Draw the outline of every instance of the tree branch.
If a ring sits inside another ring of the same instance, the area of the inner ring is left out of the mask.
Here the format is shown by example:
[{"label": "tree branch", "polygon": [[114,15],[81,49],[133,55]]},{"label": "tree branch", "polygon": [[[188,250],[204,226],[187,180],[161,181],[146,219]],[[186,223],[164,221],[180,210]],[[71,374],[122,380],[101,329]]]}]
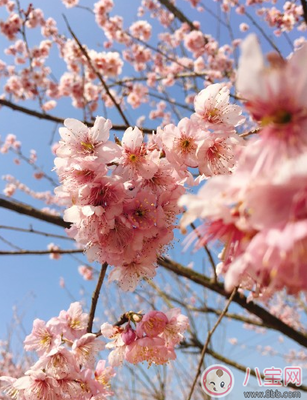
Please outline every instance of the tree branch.
[{"label": "tree branch", "polygon": [[91,68],[101,83],[105,90],[108,95],[117,109],[123,120],[128,127],[130,125],[127,119],[120,106],[110,91],[102,76],[96,69],[93,64],[91,59],[86,50],[82,45],[76,36],[69,24],[67,19],[64,14],[63,17],[70,33],[73,37],[81,51],[87,60]]},{"label": "tree branch", "polygon": [[3,255],[37,255],[56,254],[68,254],[83,253],[83,250],[78,249],[74,249],[64,250],[59,249],[57,250],[28,250],[8,251],[0,251],[0,256]]},{"label": "tree branch", "polygon": [[165,7],[179,20],[183,23],[187,23],[191,29],[192,30],[197,30],[197,29],[191,21],[183,14],[181,10],[180,10],[168,0],[158,0],[160,4],[161,4]]},{"label": "tree branch", "polygon": [[[305,347],[307,347],[307,337],[306,333],[297,331],[282,321],[260,306],[250,301],[248,302],[246,297],[242,294],[236,293],[233,299],[233,301],[262,320],[266,326],[280,332]],[[180,276],[185,277],[196,283],[213,291],[227,298],[229,297],[229,293],[226,292],[222,284],[213,282],[202,274],[188,268],[184,267],[180,264],[163,257],[158,258],[158,264]]]},{"label": "tree branch", "polygon": [[[42,113],[34,110],[23,107],[11,102],[4,99],[0,99],[0,105],[7,107],[15,111],[18,111],[28,115],[33,116],[39,119],[45,120],[61,124],[65,123],[64,122],[65,118],[62,118],[51,115],[46,113]],[[130,126],[128,125],[114,125],[113,124],[112,129],[116,131],[124,131]],[[152,133],[154,129],[147,128],[143,128],[141,129],[144,133],[148,134]],[[83,121],[87,126],[91,127],[93,126],[93,122],[89,121]]]},{"label": "tree branch", "polygon": [[307,23],[307,4],[306,0],[300,0],[301,2],[301,3],[303,10],[303,17],[305,21],[306,25]]},{"label": "tree branch", "polygon": [[73,241],[74,239],[67,236],[61,235],[53,234],[46,232],[36,230],[31,227],[28,229],[10,226],[8,226],[0,225],[0,230],[2,229],[15,231],[27,233],[31,233],[41,235],[46,237],[50,237],[57,238],[62,240],[66,240]]},{"label": "tree branch", "polygon": [[0,207],[25,215],[59,226],[66,228],[70,228],[70,224],[64,221],[61,216],[52,215],[41,211],[31,206],[21,202],[12,199],[6,198],[0,195]]},{"label": "tree branch", "polygon": [[207,351],[211,338],[221,321],[227,312],[230,304],[234,297],[237,291],[236,287],[232,292],[225,307],[216,322],[212,329],[208,332],[207,338],[202,350],[199,363],[198,366],[197,372],[194,379],[189,395],[187,400],[191,400],[194,390],[196,383],[201,372],[201,369],[205,355]]},{"label": "tree branch", "polygon": [[[173,307],[171,301],[191,311],[202,313],[211,313],[216,315],[220,315],[223,311],[221,310],[210,307],[202,306],[204,307],[199,307],[191,306],[180,300],[163,291],[153,282],[149,280],[146,280],[149,285],[157,292],[159,296],[165,298],[163,299],[168,301],[167,305],[171,308]],[[233,320],[242,322],[251,325],[261,327],[267,327],[263,323],[259,321],[253,320],[242,315],[231,313],[226,313],[225,317]]]},{"label": "tree branch", "polygon": [[[109,86],[110,88],[119,85],[125,85],[130,83],[139,82],[145,82],[149,79],[146,77],[132,77],[130,78],[125,78],[121,80],[113,81]],[[189,78],[196,78],[202,76],[206,76],[211,71],[207,71],[203,70],[205,71],[199,73],[193,72],[187,72],[175,74],[173,75],[174,79]],[[169,78],[166,76],[157,76],[156,78],[155,76],[155,81],[159,81]]]},{"label": "tree branch", "polygon": [[107,263],[104,263],[101,268],[101,269],[97,283],[96,287],[92,295],[92,300],[91,307],[89,315],[89,319],[87,328],[87,332],[90,333],[92,332],[93,322],[97,305],[97,303],[99,296],[100,292],[104,279],[108,265]]}]

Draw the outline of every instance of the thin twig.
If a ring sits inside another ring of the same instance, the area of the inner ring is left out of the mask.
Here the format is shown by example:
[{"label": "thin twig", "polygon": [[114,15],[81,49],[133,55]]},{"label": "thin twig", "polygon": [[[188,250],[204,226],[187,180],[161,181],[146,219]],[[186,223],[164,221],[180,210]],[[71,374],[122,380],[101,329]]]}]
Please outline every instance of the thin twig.
[{"label": "thin twig", "polygon": [[[261,319],[268,328],[276,330],[282,333],[286,336],[292,339],[301,345],[307,348],[307,334],[296,330],[281,320],[259,305],[247,300],[245,295],[237,293],[234,297],[233,301],[252,314]],[[194,270],[183,266],[179,263],[164,257],[158,257],[158,265],[162,266],[168,270],[173,271],[176,275],[185,277],[192,281],[217,293],[225,297],[228,297],[229,293],[226,292],[222,284],[213,282],[210,279]]]},{"label": "thin twig", "polygon": [[0,251],[0,256],[3,255],[37,255],[56,254],[66,254],[83,253],[83,250],[78,249],[74,249],[64,250],[59,249],[57,250],[29,250],[9,251]]},{"label": "thin twig", "polygon": [[[146,81],[149,79],[145,76],[140,76],[142,77],[135,77],[125,78],[121,80],[113,81],[109,86],[110,88],[115,86],[118,85],[124,85],[130,83]],[[203,70],[203,71],[199,73],[191,72],[187,72],[175,74],[173,75],[174,79],[187,78],[193,78],[201,76],[206,76],[211,71],[205,70]],[[155,81],[159,81],[169,78],[166,76],[157,76],[156,78],[155,76]]]},{"label": "thin twig", "polygon": [[258,30],[260,31],[263,36],[267,41],[274,49],[280,56],[281,58],[282,56],[282,55],[279,49],[273,41],[266,33],[264,30],[250,14],[245,11],[245,14],[247,17]]},{"label": "thin twig", "polygon": [[73,239],[67,236],[54,234],[49,233],[41,231],[36,230],[31,227],[28,229],[10,226],[8,226],[0,225],[0,229],[10,230],[15,231],[21,232],[30,233],[41,235],[43,236],[57,238],[63,240],[67,240],[72,241]]},{"label": "thin twig", "polygon": [[120,106],[110,91],[108,86],[105,82],[101,74],[96,70],[88,53],[75,34],[69,24],[67,19],[65,15],[63,15],[65,22],[70,33],[73,37],[81,51],[87,60],[89,64],[89,65],[99,80],[104,88],[106,92],[117,109],[123,120],[128,127],[130,125],[128,120],[122,110]]},{"label": "thin twig", "polygon": [[22,251],[22,249],[9,241],[0,235],[0,240],[4,243],[18,251]]},{"label": "thin twig", "polygon": [[[203,246],[206,252],[212,268],[214,276],[214,282],[217,282],[217,278],[216,267],[214,260],[210,251],[207,246],[208,245],[205,245]],[[201,238],[194,223],[192,223],[190,224],[192,228],[196,234],[199,239],[201,239]]]},{"label": "thin twig", "polygon": [[191,398],[193,394],[196,383],[201,372],[201,370],[204,358],[210,342],[212,336],[215,331],[223,318],[227,312],[229,306],[235,295],[237,291],[236,287],[232,292],[224,309],[220,315],[212,329],[208,332],[207,338],[202,350],[200,359],[195,377],[188,397],[187,400],[191,400]]},{"label": "thin twig", "polygon": [[97,305],[98,300],[100,292],[104,279],[108,265],[107,262],[103,263],[101,269],[97,283],[96,287],[92,295],[92,300],[91,307],[89,315],[89,319],[87,328],[87,332],[90,333],[92,332],[93,322]]},{"label": "thin twig", "polygon": [[183,23],[187,23],[191,29],[192,30],[198,30],[190,20],[185,16],[181,10],[180,10],[173,4],[168,0],[158,0],[160,4],[161,4],[167,8],[175,17]]},{"label": "thin twig", "polygon": [[[211,313],[219,316],[222,312],[222,310],[204,306],[200,307],[193,306],[189,305],[185,302],[178,299],[163,291],[155,284],[150,280],[146,278],[146,282],[155,290],[156,290],[159,296],[164,299],[165,303],[167,304],[169,308],[173,307],[171,301],[184,307],[188,310],[200,313]],[[226,313],[225,317],[233,320],[245,323],[251,325],[261,327],[266,327],[260,319],[259,321],[253,320],[242,315],[231,313]]]}]

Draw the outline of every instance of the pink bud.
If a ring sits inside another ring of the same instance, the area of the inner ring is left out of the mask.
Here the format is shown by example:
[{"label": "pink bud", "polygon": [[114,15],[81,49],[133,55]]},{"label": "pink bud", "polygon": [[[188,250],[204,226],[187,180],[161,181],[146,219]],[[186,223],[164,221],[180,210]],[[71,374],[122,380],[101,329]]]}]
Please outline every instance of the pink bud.
[{"label": "pink bud", "polygon": [[127,345],[129,345],[134,342],[134,341],[136,337],[135,331],[132,329],[130,324],[127,324],[127,325],[124,332],[121,334],[123,342]]}]

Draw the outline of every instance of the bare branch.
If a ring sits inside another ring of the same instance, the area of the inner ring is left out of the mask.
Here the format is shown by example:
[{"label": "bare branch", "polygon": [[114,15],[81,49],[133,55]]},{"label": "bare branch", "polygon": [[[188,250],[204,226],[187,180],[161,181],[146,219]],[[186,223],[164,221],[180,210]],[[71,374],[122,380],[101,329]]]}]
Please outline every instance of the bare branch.
[{"label": "bare branch", "polygon": [[273,41],[266,33],[264,30],[250,14],[245,11],[245,14],[252,23],[253,25],[257,27],[257,28],[261,33],[263,36],[272,47],[279,55],[281,58],[282,56],[282,55],[279,49]]},{"label": "bare branch", "polygon": [[[233,301],[262,320],[266,326],[282,333],[286,336],[294,340],[298,343],[307,348],[307,334],[296,330],[289,326],[262,307],[250,301],[248,302],[246,297],[242,294],[237,293],[234,297]],[[163,257],[158,258],[158,264],[180,276],[185,277],[227,298],[230,295],[225,290],[221,283],[212,282],[209,278],[195,271],[185,267],[180,264]]]},{"label": "bare branch", "polygon": [[97,283],[96,287],[92,295],[92,300],[91,307],[89,315],[89,319],[87,328],[87,332],[91,334],[92,330],[93,322],[97,305],[98,300],[100,292],[104,279],[108,265],[107,263],[104,263],[101,268],[101,269]]},{"label": "bare branch", "polygon": [[306,0],[300,0],[301,2],[301,3],[303,10],[303,17],[305,21],[306,25],[307,23],[307,4]]},{"label": "bare branch", "polygon": [[223,318],[227,312],[228,309],[230,304],[234,297],[237,291],[236,287],[232,292],[225,307],[216,322],[212,329],[208,332],[207,338],[202,350],[200,359],[197,371],[187,400],[191,400],[191,398],[193,394],[196,383],[201,372],[201,369],[205,355],[207,350],[212,336],[215,331]]},{"label": "bare branch", "polygon": [[183,14],[181,10],[180,10],[173,4],[168,0],[158,0],[160,4],[161,4],[167,8],[175,17],[183,23],[187,23],[191,29],[192,30],[197,30],[197,29],[191,21]]},{"label": "bare branch", "polygon": [[[167,305],[171,308],[173,307],[171,301],[187,309],[187,310],[194,311],[200,313],[211,313],[219,316],[222,312],[222,310],[204,306],[202,307],[197,307],[189,305],[183,301],[180,300],[163,291],[153,282],[148,279],[146,281],[151,287],[155,289],[159,296],[163,298]],[[251,325],[261,327],[266,327],[262,321],[253,320],[242,315],[231,313],[226,313],[225,317],[234,320],[242,322]]]},{"label": "bare branch", "polygon": [[[146,81],[149,79],[146,77],[132,77],[130,78],[125,78],[121,80],[113,81],[111,85],[108,86],[111,87],[118,85],[124,85],[130,83]],[[173,75],[174,79],[189,78],[194,78],[202,76],[206,76],[211,71],[204,70],[204,71],[199,73],[193,72],[187,72],[175,74]],[[155,81],[160,81],[168,78],[166,77],[168,76],[157,76],[156,78],[155,76]]]},{"label": "bare branch", "polygon": [[46,237],[50,237],[57,238],[63,240],[67,240],[72,241],[73,239],[67,236],[54,234],[46,232],[36,230],[31,227],[28,229],[10,226],[8,226],[0,225],[0,229],[10,230],[15,231],[21,232],[30,233],[41,235]]},{"label": "bare branch", "polygon": [[62,250],[58,249],[59,250],[29,250],[9,251],[0,251],[0,256],[3,255],[37,255],[56,254],[68,254],[83,253],[83,250],[79,249]]},{"label": "bare branch", "polygon": [[0,207],[25,215],[47,222],[66,228],[70,228],[70,224],[64,221],[61,216],[52,215],[41,211],[31,206],[21,202],[12,199],[6,198],[0,195]]},{"label": "bare branch", "polygon": [[[215,282],[217,282],[217,278],[216,267],[213,257],[210,251],[207,246],[208,245],[204,245],[205,252],[206,252],[212,268],[214,279]],[[195,232],[198,238],[200,239],[201,237],[194,223],[192,223],[190,224],[192,228]]]},{"label": "bare branch", "polygon": [[73,37],[81,51],[87,60],[91,68],[101,83],[105,90],[108,95],[117,109],[123,120],[128,127],[130,125],[127,119],[120,106],[110,91],[108,86],[105,82],[101,74],[97,71],[92,62],[92,61],[85,48],[80,42],[73,31],[68,22],[68,21],[64,14],[63,17],[69,31]]},{"label": "bare branch", "polygon": [[[7,107],[15,111],[18,111],[28,115],[36,117],[36,118],[62,124],[64,123],[65,118],[62,118],[58,117],[45,113],[37,112],[37,111],[20,106],[4,99],[0,99],[0,105]],[[130,126],[128,125],[114,125],[113,124],[112,129],[116,131],[124,131]],[[151,134],[152,133],[154,129],[146,128],[141,128],[142,131],[147,134]],[[83,121],[86,125],[90,127],[94,125],[92,121]]]}]

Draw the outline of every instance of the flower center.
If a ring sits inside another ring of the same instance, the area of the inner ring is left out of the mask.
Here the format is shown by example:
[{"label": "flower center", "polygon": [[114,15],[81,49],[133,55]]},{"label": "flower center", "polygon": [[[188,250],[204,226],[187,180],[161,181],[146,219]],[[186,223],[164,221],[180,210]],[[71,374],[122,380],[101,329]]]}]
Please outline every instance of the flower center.
[{"label": "flower center", "polygon": [[261,123],[262,126],[266,126],[272,123],[277,124],[287,124],[291,122],[292,120],[292,115],[289,111],[280,109],[282,110],[277,110],[274,114],[265,116],[262,118]]},{"label": "flower center", "polygon": [[81,144],[85,151],[90,152],[90,153],[93,152],[95,147],[94,146],[92,143],[85,142],[81,142]]},{"label": "flower center", "polygon": [[134,163],[135,162],[136,162],[138,158],[135,154],[132,154],[129,156],[129,160]]}]

